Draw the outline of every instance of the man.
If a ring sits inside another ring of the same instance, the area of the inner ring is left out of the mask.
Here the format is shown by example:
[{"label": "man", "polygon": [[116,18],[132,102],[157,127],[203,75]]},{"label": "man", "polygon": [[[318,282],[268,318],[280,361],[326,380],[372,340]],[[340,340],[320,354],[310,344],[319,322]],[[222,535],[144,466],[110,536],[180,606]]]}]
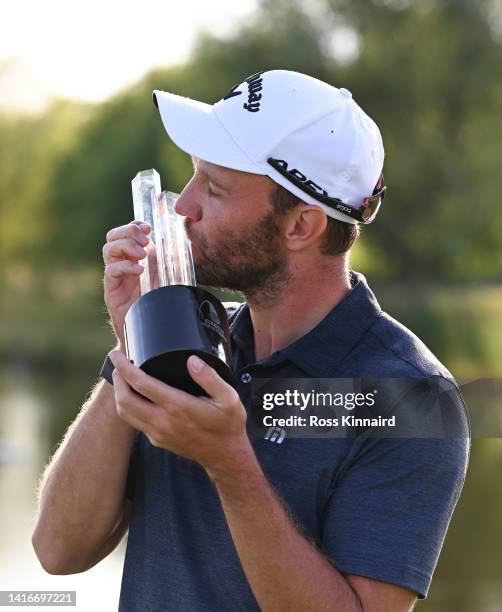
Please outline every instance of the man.
[{"label": "man", "polygon": [[99,383],[47,468],[41,486],[40,509],[32,543],[44,568],[54,575],[86,571],[112,551],[130,528],[119,608],[124,611],[234,611],[238,610],[333,611],[405,611],[426,594],[464,480],[468,453],[465,415],[457,414],[465,436],[445,439],[352,437],[335,439],[253,438],[246,433],[253,378],[453,378],[417,337],[381,310],[363,275],[348,269],[348,252],[358,233],[358,224],[373,221],[383,197],[383,148],[378,127],[352,99],[351,93],[291,71],[270,71],[251,76],[212,106],[163,92],[153,93],[167,132],[178,146],[193,156],[194,175],[177,202],[177,211],[186,218],[198,283],[243,290],[247,302],[229,309],[236,391],[196,357],[188,358],[188,371],[209,397],[193,397],[146,375],[124,357],[123,319],[139,291],[138,277],[150,227],[137,221],[110,231],[103,251],[105,298],[119,345],[109,356],[115,368],[109,381]]}]

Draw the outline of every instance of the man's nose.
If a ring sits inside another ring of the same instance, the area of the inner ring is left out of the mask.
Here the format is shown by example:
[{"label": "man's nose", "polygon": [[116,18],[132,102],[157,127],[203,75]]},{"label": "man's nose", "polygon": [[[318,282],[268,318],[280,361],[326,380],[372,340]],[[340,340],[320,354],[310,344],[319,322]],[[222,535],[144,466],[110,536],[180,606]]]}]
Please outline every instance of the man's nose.
[{"label": "man's nose", "polygon": [[177,200],[175,206],[175,211],[179,214],[188,218],[194,221],[199,221],[202,216],[202,211],[200,206],[197,202],[195,191],[189,184],[184,189]]}]

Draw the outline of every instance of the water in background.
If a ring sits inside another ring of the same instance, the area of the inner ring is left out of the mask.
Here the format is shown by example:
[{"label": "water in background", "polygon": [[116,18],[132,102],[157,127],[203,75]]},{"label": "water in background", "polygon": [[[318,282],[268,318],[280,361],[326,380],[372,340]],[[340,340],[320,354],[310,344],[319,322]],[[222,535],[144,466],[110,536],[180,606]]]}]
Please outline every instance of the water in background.
[{"label": "water in background", "polygon": [[[85,573],[66,576],[53,576],[46,573],[40,565],[31,545],[31,538],[35,516],[35,492],[39,476],[53,449],[55,443],[78,410],[86,394],[85,377],[80,376],[78,381],[34,377],[21,370],[13,370],[0,379],[0,590],[77,590],[77,610],[86,611],[97,610],[108,611],[117,610],[126,540],[110,555],[93,568]],[[52,605],[43,610],[55,609]]]}]

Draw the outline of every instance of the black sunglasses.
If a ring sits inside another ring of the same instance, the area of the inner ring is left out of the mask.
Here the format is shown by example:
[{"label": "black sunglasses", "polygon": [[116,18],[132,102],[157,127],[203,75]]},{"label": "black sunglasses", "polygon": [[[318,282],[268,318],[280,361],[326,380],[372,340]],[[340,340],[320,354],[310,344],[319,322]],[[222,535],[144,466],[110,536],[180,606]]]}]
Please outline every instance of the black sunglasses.
[{"label": "black sunglasses", "polygon": [[[387,188],[384,183],[384,179],[383,174],[380,175],[372,195],[364,198],[363,203],[360,207],[356,208],[346,205],[342,200],[328,196],[321,187],[309,180],[300,172],[296,170],[289,171],[286,164],[281,160],[277,160],[271,157],[266,160],[271,166],[294,185],[318,201],[346,215],[363,224],[368,224],[373,221],[384,199]],[[313,187],[318,187],[318,191]]]}]

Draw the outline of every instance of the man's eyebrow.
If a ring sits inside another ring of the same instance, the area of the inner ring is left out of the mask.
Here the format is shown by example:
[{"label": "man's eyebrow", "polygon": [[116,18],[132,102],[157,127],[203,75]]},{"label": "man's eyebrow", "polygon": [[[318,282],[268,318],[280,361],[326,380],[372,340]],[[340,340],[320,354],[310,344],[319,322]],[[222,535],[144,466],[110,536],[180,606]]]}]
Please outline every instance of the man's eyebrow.
[{"label": "man's eyebrow", "polygon": [[206,170],[204,170],[199,167],[198,167],[196,162],[199,161],[198,159],[192,156],[191,155],[192,163],[194,171],[198,171],[201,174],[205,176],[208,180],[224,190],[227,190],[227,187],[211,174]]}]

